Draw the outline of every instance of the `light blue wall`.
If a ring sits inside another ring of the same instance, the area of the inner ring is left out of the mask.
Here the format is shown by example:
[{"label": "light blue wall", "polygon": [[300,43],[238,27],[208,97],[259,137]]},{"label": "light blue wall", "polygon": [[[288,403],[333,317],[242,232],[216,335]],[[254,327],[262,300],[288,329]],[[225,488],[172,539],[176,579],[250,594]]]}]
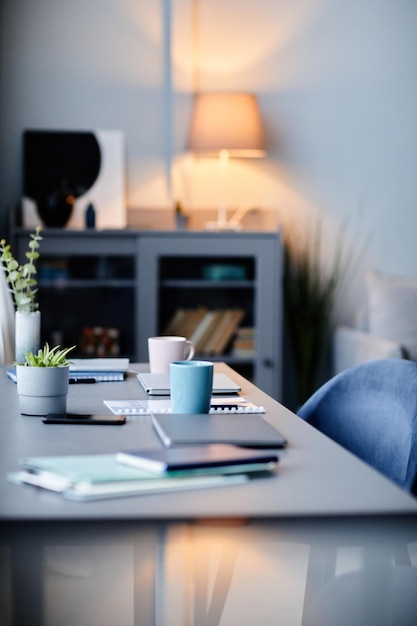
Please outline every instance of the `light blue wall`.
[{"label": "light blue wall", "polygon": [[[348,220],[360,238],[369,238],[369,262],[387,271],[417,275],[417,175],[417,70],[417,3],[413,0],[328,0],[310,3],[306,0],[302,5],[314,5],[296,36],[282,47],[272,51],[268,63],[269,86],[265,86],[265,110],[273,128],[275,116],[282,138],[271,151],[271,157],[283,162],[297,189],[314,204],[339,221]],[[277,8],[275,15],[277,25],[280,12]],[[281,68],[287,66],[294,69],[287,72]]]}]

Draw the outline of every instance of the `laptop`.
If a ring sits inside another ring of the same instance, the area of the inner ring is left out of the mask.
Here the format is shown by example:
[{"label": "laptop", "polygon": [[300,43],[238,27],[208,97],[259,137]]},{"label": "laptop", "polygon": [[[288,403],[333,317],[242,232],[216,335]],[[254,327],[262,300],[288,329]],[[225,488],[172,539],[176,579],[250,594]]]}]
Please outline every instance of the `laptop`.
[{"label": "laptop", "polygon": [[[170,396],[170,388],[169,373],[138,373],[137,377],[144,390],[150,395],[155,395]],[[239,393],[242,388],[227,375],[223,373],[214,373],[213,380],[213,394],[228,394]]]}]

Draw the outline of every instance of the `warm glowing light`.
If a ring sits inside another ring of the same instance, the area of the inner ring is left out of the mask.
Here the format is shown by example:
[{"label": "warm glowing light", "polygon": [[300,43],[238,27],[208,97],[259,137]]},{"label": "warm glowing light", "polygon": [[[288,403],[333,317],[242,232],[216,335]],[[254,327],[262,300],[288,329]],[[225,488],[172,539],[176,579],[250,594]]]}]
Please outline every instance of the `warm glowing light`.
[{"label": "warm glowing light", "polygon": [[209,92],[211,93],[200,93],[195,96],[189,139],[189,147],[194,153],[206,155],[219,156],[227,151],[228,155],[232,157],[262,157],[265,153],[263,132],[258,104],[254,94],[240,93]]}]

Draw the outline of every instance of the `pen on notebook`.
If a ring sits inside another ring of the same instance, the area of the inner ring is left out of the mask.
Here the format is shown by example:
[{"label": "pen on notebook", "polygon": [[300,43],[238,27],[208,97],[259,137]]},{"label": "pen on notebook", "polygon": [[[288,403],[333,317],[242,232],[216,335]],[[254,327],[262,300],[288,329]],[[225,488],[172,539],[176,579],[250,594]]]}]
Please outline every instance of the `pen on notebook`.
[{"label": "pen on notebook", "polygon": [[96,383],[96,379],[94,378],[81,378],[71,377],[69,380],[69,384],[91,384]]}]

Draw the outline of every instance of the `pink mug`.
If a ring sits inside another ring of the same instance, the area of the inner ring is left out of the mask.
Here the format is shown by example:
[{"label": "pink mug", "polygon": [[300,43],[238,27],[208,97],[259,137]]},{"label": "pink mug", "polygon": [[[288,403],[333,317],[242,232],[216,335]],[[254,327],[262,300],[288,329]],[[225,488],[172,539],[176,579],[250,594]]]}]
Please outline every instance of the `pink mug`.
[{"label": "pink mug", "polygon": [[151,373],[169,373],[169,366],[172,361],[191,360],[195,353],[194,345],[184,337],[176,336],[159,336],[148,338],[148,348],[150,369]]}]

